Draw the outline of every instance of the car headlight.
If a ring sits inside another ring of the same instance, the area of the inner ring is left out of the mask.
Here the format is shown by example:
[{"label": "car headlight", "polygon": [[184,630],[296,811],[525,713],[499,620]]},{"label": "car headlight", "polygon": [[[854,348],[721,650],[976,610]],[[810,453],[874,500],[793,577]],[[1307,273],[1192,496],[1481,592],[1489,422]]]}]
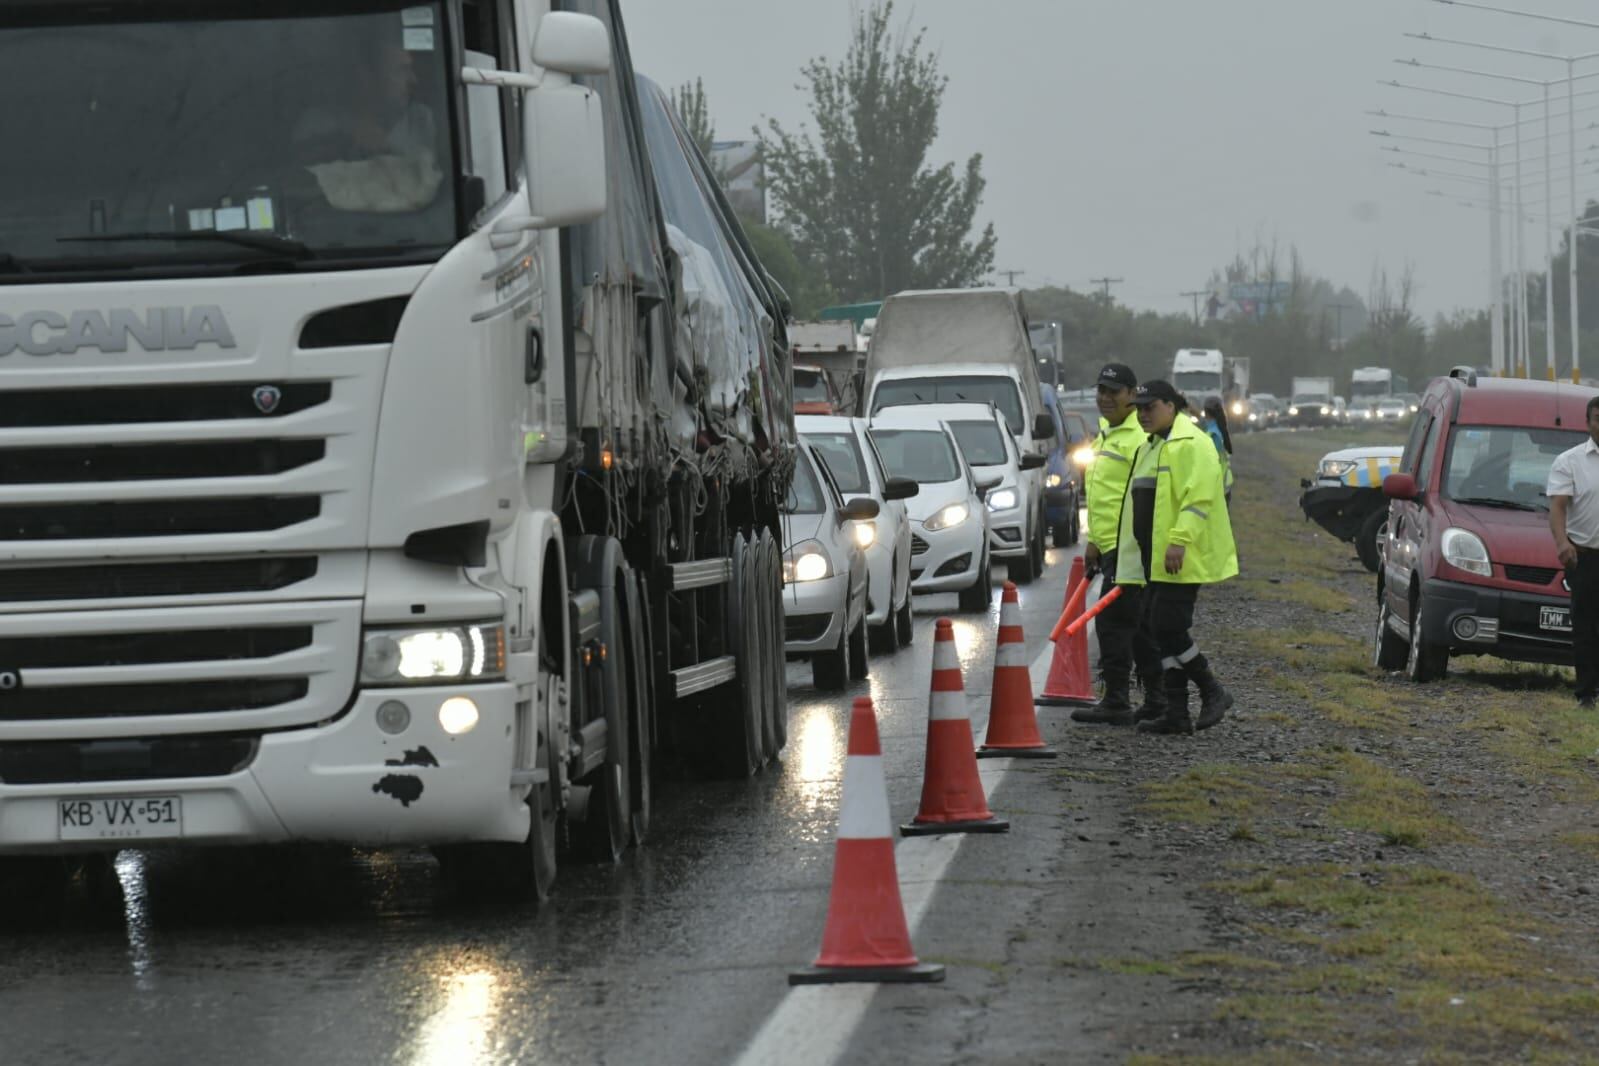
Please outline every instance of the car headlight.
[{"label": "car headlight", "polygon": [[1419,412],[1419,406],[1414,404],[1409,406],[1409,412],[1412,414]]},{"label": "car headlight", "polygon": [[1369,409],[1363,412],[1363,417],[1368,420],[1372,419],[1374,416],[1374,412]]},{"label": "car headlight", "polygon": [[1483,541],[1472,532],[1459,528],[1448,528],[1441,537],[1440,546],[1445,559],[1449,564],[1464,571],[1487,577],[1492,577],[1492,564]]},{"label": "car headlight", "polygon": [[924,523],[924,527],[930,531],[936,532],[956,526],[966,521],[970,516],[970,509],[966,503],[954,503],[944,507],[934,514]]},{"label": "car headlight", "polygon": [[877,537],[876,523],[872,520],[861,520],[856,522],[854,530],[856,543],[863,549],[871,547],[876,541]]},{"label": "car headlight", "polygon": [[820,541],[810,540],[796,545],[787,552],[783,566],[784,583],[804,583],[823,579],[832,575],[833,571],[830,558]]},{"label": "car headlight", "polygon": [[1244,413],[1244,405],[1240,402],[1235,402],[1231,407],[1231,414],[1235,416],[1242,416]]},{"label": "car headlight", "polygon": [[424,684],[502,679],[505,675],[505,631],[503,625],[495,623],[450,627],[403,629],[375,629],[364,632],[360,675],[364,684],[379,685]]},{"label": "car headlight", "polygon": [[1289,406],[1288,412],[1290,416],[1298,416],[1300,412],[1298,406]]},{"label": "car headlight", "polygon": [[1348,460],[1327,460],[1320,464],[1320,477],[1340,478],[1358,465],[1356,462]]},{"label": "car headlight", "polygon": [[1046,488],[1059,488],[1064,482],[1064,478],[1059,474],[1051,473],[1046,476]]},{"label": "car headlight", "polygon": [[1012,509],[1017,507],[1019,499],[1016,489],[1004,488],[993,492],[987,499],[987,505],[990,511],[999,511]]},{"label": "car headlight", "polygon": [[1248,421],[1253,422],[1258,421],[1258,414],[1251,412],[1248,417]]},{"label": "car headlight", "polygon": [[1085,468],[1095,462],[1096,454],[1091,445],[1083,445],[1072,452],[1072,460],[1077,466]]}]

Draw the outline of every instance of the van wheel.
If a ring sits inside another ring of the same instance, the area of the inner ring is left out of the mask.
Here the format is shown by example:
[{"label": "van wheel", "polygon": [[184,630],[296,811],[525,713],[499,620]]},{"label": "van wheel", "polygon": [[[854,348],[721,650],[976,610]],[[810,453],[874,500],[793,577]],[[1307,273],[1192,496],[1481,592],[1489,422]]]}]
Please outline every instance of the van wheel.
[{"label": "van wheel", "polygon": [[1376,618],[1373,646],[1373,665],[1378,669],[1389,671],[1401,669],[1406,665],[1408,649],[1405,642],[1390,627],[1391,612],[1385,600],[1379,592],[1379,602]]},{"label": "van wheel", "polygon": [[1419,599],[1412,613],[1410,645],[1405,674],[1415,683],[1427,683],[1442,678],[1447,671],[1448,647],[1426,642],[1424,635],[1424,600]]}]

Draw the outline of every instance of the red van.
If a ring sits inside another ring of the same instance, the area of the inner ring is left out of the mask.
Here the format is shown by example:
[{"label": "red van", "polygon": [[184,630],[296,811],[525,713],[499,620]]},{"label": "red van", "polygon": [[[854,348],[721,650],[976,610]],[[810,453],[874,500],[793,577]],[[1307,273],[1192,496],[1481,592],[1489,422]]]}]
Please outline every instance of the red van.
[{"label": "red van", "polygon": [[1509,660],[1572,665],[1570,597],[1548,525],[1547,479],[1554,458],[1587,439],[1585,407],[1597,390],[1552,382],[1480,377],[1467,367],[1431,382],[1415,415],[1398,472],[1387,477],[1382,485],[1391,502],[1379,573],[1373,661],[1380,669],[1402,669],[1418,683],[1443,676],[1451,655],[1492,655]]}]

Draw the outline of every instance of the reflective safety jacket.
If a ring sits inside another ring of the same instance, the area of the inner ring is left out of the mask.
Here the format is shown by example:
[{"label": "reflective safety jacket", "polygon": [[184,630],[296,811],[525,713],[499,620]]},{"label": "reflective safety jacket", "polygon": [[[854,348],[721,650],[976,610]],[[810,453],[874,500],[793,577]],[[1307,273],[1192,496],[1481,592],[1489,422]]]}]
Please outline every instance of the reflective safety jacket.
[{"label": "reflective safety jacket", "polygon": [[1088,514],[1088,540],[1104,554],[1115,550],[1118,540],[1118,522],[1136,454],[1147,441],[1147,436],[1140,427],[1135,409],[1120,425],[1112,427],[1106,419],[1100,419],[1100,431],[1094,441],[1094,459],[1085,472],[1084,480]]},{"label": "reflective safety jacket", "polygon": [[[1223,471],[1210,436],[1190,419],[1177,417],[1164,443],[1157,439],[1145,445],[1133,462],[1137,480],[1154,479],[1155,497],[1150,581],[1187,584],[1212,584],[1238,575],[1236,548],[1224,496]],[[1146,584],[1142,562],[1133,533],[1132,482],[1131,478],[1120,514],[1116,583],[1131,585]],[[1186,549],[1183,566],[1177,574],[1167,574],[1164,563],[1167,548],[1178,544]]]}]

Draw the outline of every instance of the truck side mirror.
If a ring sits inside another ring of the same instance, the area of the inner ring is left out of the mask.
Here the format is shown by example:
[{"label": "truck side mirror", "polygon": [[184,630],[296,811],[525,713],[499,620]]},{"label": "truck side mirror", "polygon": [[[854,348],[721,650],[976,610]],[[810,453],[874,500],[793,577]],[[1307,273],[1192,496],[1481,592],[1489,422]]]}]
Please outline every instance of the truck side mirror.
[{"label": "truck side mirror", "polygon": [[609,36],[605,24],[593,16],[569,12],[550,12],[541,17],[532,48],[532,60],[537,66],[556,73],[570,75],[603,75],[610,72],[612,63]]},{"label": "truck side mirror", "polygon": [[1033,439],[1040,441],[1052,439],[1055,435],[1055,429],[1053,419],[1046,410],[1035,416],[1032,432]]}]

